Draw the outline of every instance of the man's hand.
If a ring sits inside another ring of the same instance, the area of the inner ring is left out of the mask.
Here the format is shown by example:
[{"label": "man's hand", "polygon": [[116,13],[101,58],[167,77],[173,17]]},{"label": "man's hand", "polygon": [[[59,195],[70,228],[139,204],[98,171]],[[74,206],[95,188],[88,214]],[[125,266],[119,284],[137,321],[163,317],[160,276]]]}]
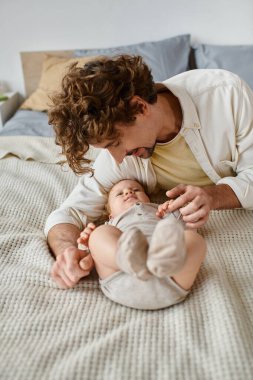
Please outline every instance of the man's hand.
[{"label": "man's hand", "polygon": [[185,223],[187,228],[191,228],[196,229],[203,225],[208,219],[209,213],[212,208],[212,198],[208,191],[204,188],[199,187],[195,186],[181,184],[166,192],[166,194],[169,198],[174,200],[167,206],[167,212],[172,212],[178,209],[182,216],[182,218]]},{"label": "man's hand", "polygon": [[91,256],[87,251],[81,250],[74,246],[70,246],[64,250],[61,254],[57,255],[56,260],[52,267],[51,273],[52,277],[59,286],[60,288],[65,289],[74,287],[78,283],[80,279],[88,275],[94,266],[93,260]]},{"label": "man's hand", "polygon": [[51,228],[48,234],[48,243],[50,248],[56,259],[52,267],[51,274],[56,283],[63,289],[71,288],[78,283],[80,279],[88,275],[94,266],[92,258],[88,251],[78,249],[77,244],[77,240],[80,235],[80,229],[71,224],[58,224]]},{"label": "man's hand", "polygon": [[167,211],[172,212],[178,209],[182,215],[182,218],[186,224],[186,227],[195,229],[201,227],[208,219],[210,210],[219,209],[228,209],[241,207],[241,204],[230,186],[224,184],[201,187],[181,184],[166,192],[166,195],[173,200],[168,206]]}]

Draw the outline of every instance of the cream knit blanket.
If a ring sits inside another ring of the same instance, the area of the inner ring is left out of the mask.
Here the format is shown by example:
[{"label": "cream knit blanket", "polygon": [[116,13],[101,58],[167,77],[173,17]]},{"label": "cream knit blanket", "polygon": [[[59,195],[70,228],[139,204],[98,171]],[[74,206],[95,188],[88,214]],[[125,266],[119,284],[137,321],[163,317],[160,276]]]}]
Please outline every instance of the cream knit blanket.
[{"label": "cream knit blanket", "polygon": [[0,266],[0,380],[115,380],[185,380],[252,380],[253,373],[253,212],[241,210],[213,212],[208,223],[201,231],[208,243],[208,254],[191,293],[184,302],[167,309],[156,311],[143,311],[130,309],[111,302],[102,295],[95,273],[88,277],[72,290],[59,290],[50,277],[50,268],[53,262],[42,231],[48,214],[63,201],[77,182],[77,178],[70,172],[63,169],[59,165],[20,160],[15,157],[0,160],[1,205]]},{"label": "cream knit blanket", "polygon": [[[55,138],[51,137],[33,136],[0,136],[0,158],[6,158],[12,156],[17,157],[23,160],[32,160],[40,162],[49,163],[61,163],[65,161],[65,157],[61,153],[61,148],[55,144]],[[86,156],[90,160],[94,161],[97,156],[100,149],[90,147]]]}]

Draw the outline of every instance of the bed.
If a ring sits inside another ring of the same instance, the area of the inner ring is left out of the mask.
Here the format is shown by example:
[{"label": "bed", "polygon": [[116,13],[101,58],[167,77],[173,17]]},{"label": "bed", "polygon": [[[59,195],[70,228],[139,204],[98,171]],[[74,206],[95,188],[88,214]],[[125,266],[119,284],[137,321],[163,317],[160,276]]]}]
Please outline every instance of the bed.
[{"label": "bed", "polygon": [[[110,301],[100,291],[97,275],[94,271],[72,290],[60,290],[50,277],[50,269],[54,260],[48,248],[43,231],[45,221],[50,212],[60,205],[79,180],[63,162],[59,149],[54,143],[54,135],[41,104],[41,110],[24,106],[6,124],[0,133],[1,221],[0,245],[1,249],[0,270],[1,274],[0,317],[0,379],[21,380],[118,379],[144,380],[149,379],[193,379],[249,380],[253,378],[253,254],[253,212],[244,210],[212,211],[208,223],[199,231],[207,240],[208,254],[190,294],[184,302],[167,309],[155,311],[142,311],[121,306]],[[115,47],[108,52],[89,50],[45,52],[27,52],[21,54],[26,88],[27,102],[41,86],[43,65],[46,58],[56,56],[60,61],[115,52]],[[192,47],[188,36],[177,36],[177,43],[170,37],[168,57],[177,53],[177,59],[170,61],[168,75],[189,69],[189,58],[198,48],[206,54],[217,47]],[[127,46],[127,51],[147,54],[155,71],[159,63],[166,72],[166,62],[156,62],[161,58],[152,43]],[[230,47],[232,56],[239,57],[235,50],[243,47]],[[98,151],[90,151],[90,159],[95,159]],[[157,48],[164,50],[164,40]],[[195,54],[194,63],[200,58]],[[115,53],[123,51],[121,46]]]}]

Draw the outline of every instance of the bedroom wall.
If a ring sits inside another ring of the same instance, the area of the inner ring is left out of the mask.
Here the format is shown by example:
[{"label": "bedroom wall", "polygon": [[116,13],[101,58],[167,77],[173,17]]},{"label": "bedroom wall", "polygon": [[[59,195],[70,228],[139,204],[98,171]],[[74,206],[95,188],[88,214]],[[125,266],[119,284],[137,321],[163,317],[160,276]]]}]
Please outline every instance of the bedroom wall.
[{"label": "bedroom wall", "polygon": [[216,44],[253,44],[253,0],[157,0],[153,1],[147,0],[46,0],[39,2],[32,0],[0,0],[0,12],[1,16],[0,29],[0,80],[9,90],[18,91],[23,95],[24,89],[19,52],[24,51],[104,47],[121,45],[150,40],[157,40],[184,33],[191,33],[193,41]]}]

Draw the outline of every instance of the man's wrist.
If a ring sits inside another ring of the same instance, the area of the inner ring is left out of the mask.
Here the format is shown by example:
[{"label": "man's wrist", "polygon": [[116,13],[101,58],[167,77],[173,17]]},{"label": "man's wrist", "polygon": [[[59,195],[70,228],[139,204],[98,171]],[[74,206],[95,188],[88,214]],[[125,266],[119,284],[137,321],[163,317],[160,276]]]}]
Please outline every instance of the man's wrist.
[{"label": "man's wrist", "polygon": [[80,234],[80,230],[75,226],[70,224],[58,224],[53,227],[50,230],[48,234],[48,243],[51,250],[54,256],[56,257],[63,252],[68,248],[72,247],[73,248],[77,248],[77,238],[78,238]]},{"label": "man's wrist", "polygon": [[226,209],[241,208],[241,204],[236,195],[230,186],[226,184],[217,184],[219,185],[214,185],[205,187],[206,192],[210,196],[211,200],[211,204],[210,206],[211,210],[219,210]]}]

